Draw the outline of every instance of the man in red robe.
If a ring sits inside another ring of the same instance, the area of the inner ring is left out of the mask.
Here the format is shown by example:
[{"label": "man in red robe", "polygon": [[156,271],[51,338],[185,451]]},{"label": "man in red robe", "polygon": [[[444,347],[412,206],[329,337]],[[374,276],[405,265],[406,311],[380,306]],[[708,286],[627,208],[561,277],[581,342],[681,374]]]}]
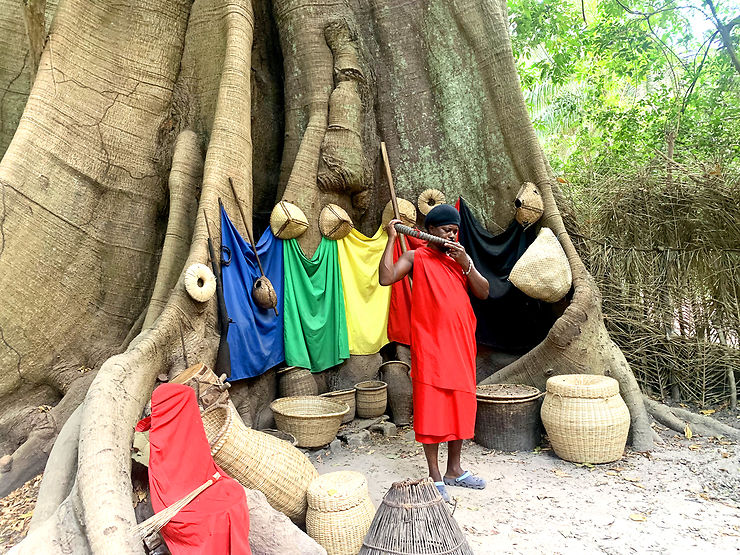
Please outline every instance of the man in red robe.
[{"label": "man in red robe", "polygon": [[[405,253],[393,264],[393,250],[397,235],[394,225],[398,220],[391,221],[388,227],[388,242],[379,266],[380,285],[391,285],[412,272],[413,278],[411,309],[411,374],[413,385],[414,427],[416,438],[423,445],[430,475],[445,501],[450,501],[445,485],[483,489],[487,483],[482,479],[462,469],[460,460],[462,440],[473,438],[476,412],[476,347],[475,336],[476,322],[467,291],[484,300],[489,294],[489,283],[477,270],[464,248],[456,241],[460,222],[459,212],[449,204],[435,206],[426,216],[425,225],[429,233],[444,238],[447,242],[443,245],[432,243]],[[447,468],[443,478],[438,467],[438,449],[441,442],[448,442]]]}]

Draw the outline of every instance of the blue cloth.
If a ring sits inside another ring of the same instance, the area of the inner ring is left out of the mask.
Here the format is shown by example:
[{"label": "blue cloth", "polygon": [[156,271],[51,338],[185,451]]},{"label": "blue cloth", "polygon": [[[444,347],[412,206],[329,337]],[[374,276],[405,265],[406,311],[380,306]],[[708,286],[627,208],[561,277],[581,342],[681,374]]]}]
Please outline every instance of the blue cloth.
[{"label": "blue cloth", "polygon": [[254,283],[261,275],[253,249],[241,236],[230,220],[223,208],[221,212],[222,259],[228,259],[230,251],[231,258],[228,264],[222,263],[222,277],[224,296],[230,323],[227,335],[231,358],[231,381],[257,376],[284,360],[283,315],[283,279],[284,271],[282,242],[275,237],[269,227],[258,241],[256,247],[266,275],[276,290],[278,317],[272,309],[266,310],[256,305],[251,294]]}]

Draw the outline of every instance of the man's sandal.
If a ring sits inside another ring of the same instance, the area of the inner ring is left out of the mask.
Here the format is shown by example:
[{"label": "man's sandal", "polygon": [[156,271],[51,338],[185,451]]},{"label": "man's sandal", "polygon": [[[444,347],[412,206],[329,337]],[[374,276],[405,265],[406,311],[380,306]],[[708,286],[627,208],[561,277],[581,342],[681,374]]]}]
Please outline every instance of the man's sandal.
[{"label": "man's sandal", "polygon": [[484,489],[486,486],[486,481],[482,478],[474,475],[469,471],[465,471],[463,474],[456,478],[452,478],[444,477],[443,480],[445,485],[464,487],[474,489]]},{"label": "man's sandal", "polygon": [[448,503],[451,503],[451,499],[446,489],[445,484],[444,482],[434,482],[434,484],[439,492],[444,501]]}]

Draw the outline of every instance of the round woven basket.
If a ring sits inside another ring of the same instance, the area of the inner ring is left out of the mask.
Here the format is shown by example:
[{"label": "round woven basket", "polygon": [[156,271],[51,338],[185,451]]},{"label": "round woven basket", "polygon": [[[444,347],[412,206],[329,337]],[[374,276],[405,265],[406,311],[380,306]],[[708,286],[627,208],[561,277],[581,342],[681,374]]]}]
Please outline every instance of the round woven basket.
[{"label": "round woven basket", "polygon": [[615,461],[622,457],[626,442],[630,423],[629,411],[619,394],[619,383],[611,377],[592,375],[563,375],[549,378],[547,382],[547,391],[541,410],[541,417],[554,451],[561,459],[581,463],[602,463]]},{"label": "round woven basket", "polygon": [[280,201],[274,208],[270,217],[270,224],[273,234],[280,239],[289,239],[298,237],[305,232],[308,227],[308,221],[302,210],[297,206],[286,201]]},{"label": "round woven basket", "polygon": [[357,415],[361,418],[372,418],[380,416],[385,412],[387,404],[387,383],[378,380],[362,381],[355,385],[356,393],[356,409]]},{"label": "round woven basket", "polygon": [[327,204],[322,210],[319,217],[319,229],[323,236],[333,240],[338,240],[344,238],[353,229],[353,224],[349,215],[343,208],[335,204]]},{"label": "round woven basket", "polygon": [[541,395],[541,391],[535,387],[522,384],[490,384],[486,385],[478,385],[476,389],[476,396],[478,399],[491,400],[523,400],[535,397]]},{"label": "round woven basket", "polygon": [[516,208],[515,219],[524,226],[528,226],[538,221],[544,211],[544,203],[539,189],[532,182],[524,182],[516,196],[514,203]]},{"label": "round woven basket", "polygon": [[350,422],[354,419],[356,411],[356,391],[353,387],[352,389],[348,389],[328,392],[320,395],[320,396],[339,402],[347,404],[349,406],[349,410],[342,420],[342,425]]},{"label": "round woven basket", "polygon": [[215,462],[226,472],[247,488],[260,490],[264,494],[272,507],[285,514],[296,523],[304,522],[307,507],[306,492],[311,483],[319,474],[306,456],[289,443],[265,433],[258,432],[245,426],[233,408],[218,406],[202,413],[203,423]]},{"label": "round woven basket", "polygon": [[277,294],[272,284],[266,276],[261,276],[254,282],[252,290],[252,296],[256,304],[263,309],[271,309],[277,306]]},{"label": "round woven basket", "polygon": [[290,366],[278,370],[279,390],[280,397],[313,396],[318,394],[318,386],[309,369],[294,366]]},{"label": "round woven basket", "polygon": [[477,385],[476,396],[477,404],[474,441],[487,448],[506,452],[519,451],[532,451],[541,441],[541,431],[540,409],[543,393],[534,387],[518,384]]},{"label": "round woven basket", "polygon": [[[397,198],[397,202],[401,221],[406,225],[412,227],[416,226],[416,209],[413,204],[409,201],[401,198]],[[384,208],[382,215],[382,221],[383,225],[386,225],[395,217],[391,200],[389,201]]]},{"label": "round woven basket", "polygon": [[343,418],[350,409],[346,404],[317,396],[299,396],[277,399],[271,403],[270,407],[274,414],[277,428],[282,431],[288,432],[296,437],[297,445],[301,447],[318,447],[326,445],[335,438]]},{"label": "round woven basket", "polygon": [[380,376],[388,385],[388,403],[391,413],[393,422],[398,426],[410,425],[413,411],[412,394],[412,382],[409,374],[410,370],[409,364],[403,361],[387,361],[379,367]]},{"label": "round woven basket", "polygon": [[445,202],[445,194],[436,189],[425,189],[419,196],[417,200],[417,204],[420,212],[425,215],[426,215],[436,206]]},{"label": "round woven basket", "polygon": [[306,519],[306,529],[309,535],[326,549],[328,555],[356,555],[360,549],[375,514],[375,509],[369,497],[366,478],[360,473],[352,471],[339,471],[322,475],[312,482],[307,492],[308,508]]}]

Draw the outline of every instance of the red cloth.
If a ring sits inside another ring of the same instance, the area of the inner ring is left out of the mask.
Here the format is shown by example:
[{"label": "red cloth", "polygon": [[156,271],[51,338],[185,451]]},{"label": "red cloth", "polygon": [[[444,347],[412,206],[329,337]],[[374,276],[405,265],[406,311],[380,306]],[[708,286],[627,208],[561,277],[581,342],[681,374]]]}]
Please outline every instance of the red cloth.
[{"label": "red cloth", "polygon": [[461,266],[445,254],[433,248],[425,246],[415,249],[411,317],[411,376],[414,381],[414,428],[420,441],[429,438],[465,439],[473,437],[476,403],[476,346],[475,337],[476,321],[467,292],[467,277],[463,275]]},{"label": "red cloth", "polygon": [[[410,345],[411,339],[410,317],[411,299],[411,289],[408,277],[404,277],[403,279],[391,285],[391,292],[387,330],[388,339],[405,345]],[[408,250],[413,250],[426,244],[426,242],[412,237],[399,235],[399,239],[394,243],[393,263],[397,262],[402,253],[400,241],[407,239]]]},{"label": "red cloth", "polygon": [[[222,477],[202,492],[179,512],[160,532],[173,555],[228,554],[236,555],[251,554],[249,542],[249,516],[245,492],[242,486],[219,468],[212,458],[193,389],[181,384],[164,384],[156,388],[152,396],[152,409],[150,435],[149,484],[153,508],[156,513],[181,499],[211,478],[218,472]],[[147,429],[148,424],[144,418],[136,430]]]}]

